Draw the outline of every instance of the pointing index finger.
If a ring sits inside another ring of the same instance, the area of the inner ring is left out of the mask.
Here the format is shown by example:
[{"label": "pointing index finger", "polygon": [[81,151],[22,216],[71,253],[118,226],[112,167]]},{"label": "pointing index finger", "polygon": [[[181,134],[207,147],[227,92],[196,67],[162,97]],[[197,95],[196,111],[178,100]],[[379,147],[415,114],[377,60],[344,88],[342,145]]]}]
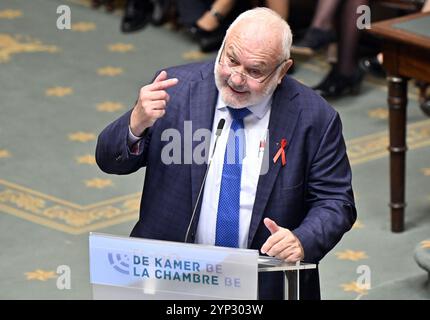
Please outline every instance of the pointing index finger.
[{"label": "pointing index finger", "polygon": [[178,79],[176,78],[172,78],[170,79],[164,80],[156,82],[155,82],[150,86],[152,87],[151,89],[155,91],[156,90],[164,90],[171,87],[175,86],[178,82]]},{"label": "pointing index finger", "polygon": [[155,83],[158,82],[165,80],[167,77],[167,72],[163,70],[163,71],[160,72],[154,80],[153,82]]}]

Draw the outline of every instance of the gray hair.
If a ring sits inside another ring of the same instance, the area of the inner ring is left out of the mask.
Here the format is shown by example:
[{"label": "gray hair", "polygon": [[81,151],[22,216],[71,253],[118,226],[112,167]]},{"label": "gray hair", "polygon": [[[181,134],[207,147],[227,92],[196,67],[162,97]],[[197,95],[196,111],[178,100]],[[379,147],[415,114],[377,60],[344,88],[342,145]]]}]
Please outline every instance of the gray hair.
[{"label": "gray hair", "polygon": [[246,11],[240,14],[232,23],[227,30],[226,35],[223,41],[223,45],[229,33],[240,21],[248,19],[255,21],[259,20],[267,23],[268,21],[275,22],[277,26],[279,26],[281,32],[282,44],[281,42],[282,48],[283,56],[286,60],[290,58],[290,50],[292,43],[292,33],[290,27],[286,21],[279,15],[274,11],[268,8],[258,7],[253,9]]}]

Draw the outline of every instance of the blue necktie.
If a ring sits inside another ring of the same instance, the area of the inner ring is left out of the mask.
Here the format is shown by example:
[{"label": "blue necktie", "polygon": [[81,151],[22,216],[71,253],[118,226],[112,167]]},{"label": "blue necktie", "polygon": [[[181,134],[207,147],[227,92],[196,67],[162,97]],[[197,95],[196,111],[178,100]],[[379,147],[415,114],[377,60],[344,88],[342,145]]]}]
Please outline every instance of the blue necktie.
[{"label": "blue necktie", "polygon": [[216,229],[216,234],[215,245],[227,247],[239,247],[239,222],[240,200],[241,179],[242,167],[242,160],[244,156],[245,146],[245,139],[243,118],[251,113],[247,108],[235,109],[227,107],[233,119],[230,129],[224,159],[218,207]]}]

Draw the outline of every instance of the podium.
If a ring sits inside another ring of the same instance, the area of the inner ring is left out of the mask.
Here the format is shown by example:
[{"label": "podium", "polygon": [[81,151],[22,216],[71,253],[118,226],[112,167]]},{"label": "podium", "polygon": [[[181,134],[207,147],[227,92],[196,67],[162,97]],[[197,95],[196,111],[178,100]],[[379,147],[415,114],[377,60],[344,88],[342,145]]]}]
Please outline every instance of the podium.
[{"label": "podium", "polygon": [[298,299],[300,295],[300,270],[317,268],[315,264],[298,263],[292,264],[273,258],[259,255],[257,250],[219,247],[214,246],[137,238],[123,237],[97,233],[89,233],[90,279],[93,291],[93,299],[117,299],[176,300],[238,299],[251,300],[258,300],[258,272],[284,271],[286,277],[284,293],[285,299]]}]

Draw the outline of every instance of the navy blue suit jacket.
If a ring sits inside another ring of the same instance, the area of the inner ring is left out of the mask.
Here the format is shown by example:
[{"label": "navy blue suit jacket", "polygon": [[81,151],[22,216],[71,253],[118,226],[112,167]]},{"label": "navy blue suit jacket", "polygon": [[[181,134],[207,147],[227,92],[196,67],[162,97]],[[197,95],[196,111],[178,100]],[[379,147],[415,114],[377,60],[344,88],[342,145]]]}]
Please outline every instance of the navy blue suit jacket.
[{"label": "navy blue suit jacket", "polygon": [[[318,263],[338,242],[344,233],[350,229],[356,218],[356,213],[351,183],[351,171],[346,152],[339,115],[327,102],[311,90],[287,75],[274,93],[269,125],[268,155],[271,160],[279,147],[278,143],[284,138],[289,142],[286,151],[287,164],[283,168],[280,161],[270,163],[268,172],[259,178],[249,231],[248,248],[259,249],[271,234],[263,223],[264,216],[273,219],[278,225],[291,229],[303,245],[306,262]],[[170,98],[165,116],[157,121],[147,132],[141,144],[143,151],[139,156],[131,154],[127,145],[127,139],[131,110],[105,128],[99,136],[96,151],[96,159],[100,168],[107,173],[120,174],[130,174],[145,166],[146,171],[139,219],[130,236],[183,242],[207,164],[164,164],[161,160],[161,151],[168,141],[161,141],[161,134],[165,129],[176,128],[183,138],[184,121],[192,121],[192,131],[203,128],[211,131],[218,92],[215,85],[212,62],[193,64],[166,69],[169,78],[178,77],[179,83],[168,90]],[[259,299],[283,299],[283,274],[278,271],[259,274]],[[301,272],[301,299],[320,299],[318,270]],[[198,219],[198,213],[192,228],[190,241],[193,241]],[[194,141],[193,148],[202,142]]]}]

